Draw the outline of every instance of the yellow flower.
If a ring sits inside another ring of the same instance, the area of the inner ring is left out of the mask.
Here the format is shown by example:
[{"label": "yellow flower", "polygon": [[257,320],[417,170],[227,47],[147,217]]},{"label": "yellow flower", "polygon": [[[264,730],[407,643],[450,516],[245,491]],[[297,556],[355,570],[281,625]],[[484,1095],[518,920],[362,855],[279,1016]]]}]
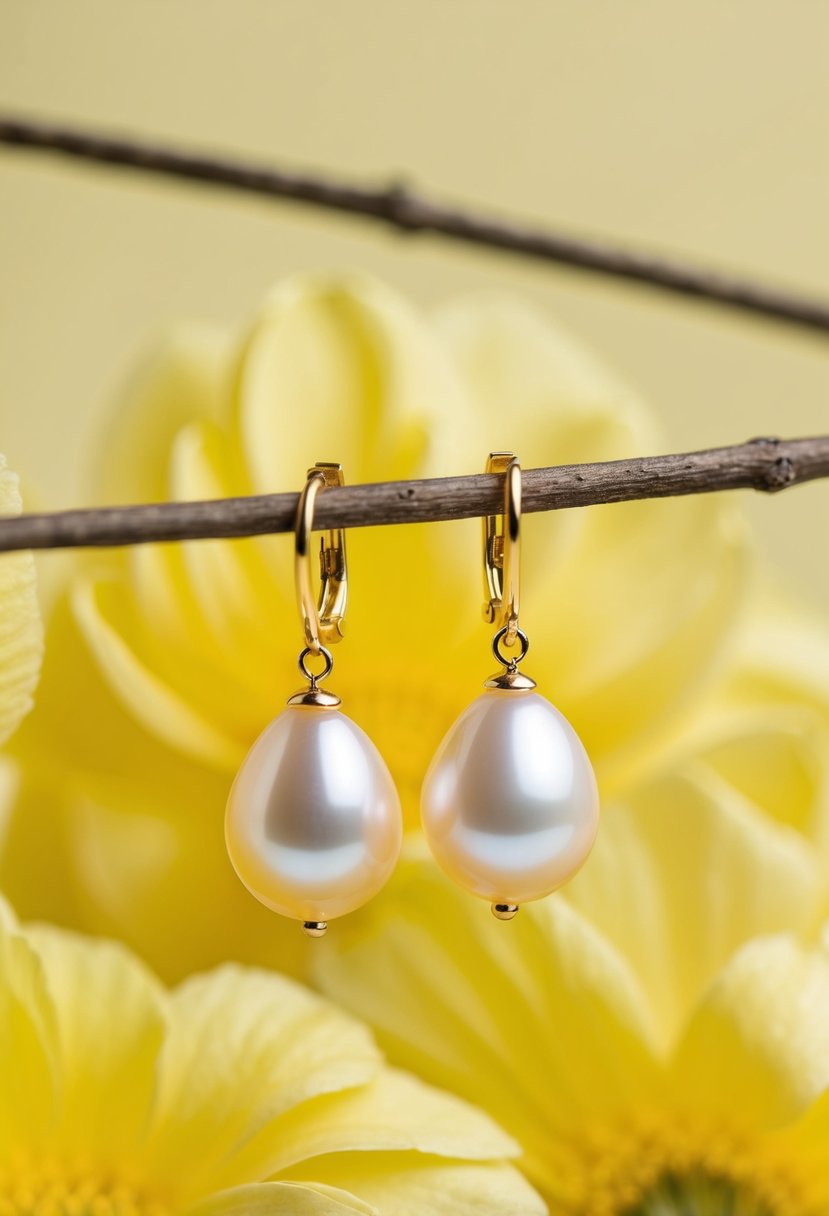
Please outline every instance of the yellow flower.
[{"label": "yellow flower", "polygon": [[[37,683],[42,654],[42,627],[37,599],[34,562],[31,553],[4,554],[0,560],[0,743],[5,742],[13,732],[21,719],[31,708],[34,689]],[[7,468],[5,457],[0,454],[0,515],[19,514],[22,508],[17,475]]]},{"label": "yellow flower", "polygon": [[0,1212],[6,1216],[140,1216],[284,1213],[288,1216],[316,1216],[502,1213],[531,1216],[545,1209],[521,1176],[503,1161],[514,1149],[510,1139],[472,1107],[385,1066],[367,1028],[295,983],[279,976],[232,966],[192,978],[170,993],[123,947],[48,927],[19,928],[6,908],[0,907]]},{"label": "yellow flower", "polygon": [[[290,537],[145,547],[92,558],[79,569],[53,619],[38,708],[14,745],[20,779],[0,873],[20,910],[123,936],[169,978],[229,956],[302,969],[307,945],[256,905],[234,878],[225,857],[220,818],[233,772],[250,744],[295,686],[300,635],[293,599]],[[188,329],[171,339],[125,395],[101,452],[98,496],[105,501],[218,496],[296,488],[315,459],[341,459],[349,481],[478,471],[491,448],[515,448],[527,465],[618,457],[652,450],[660,444],[644,409],[584,350],[531,310],[494,296],[461,300],[425,318],[374,281],[297,278],[277,287],[239,338]],[[532,641],[531,669],[540,686],[573,721],[595,762],[605,802],[686,754],[692,740],[712,749],[711,725],[728,735],[743,710],[726,690],[749,589],[749,554],[742,520],[735,502],[701,497],[527,517],[522,620]],[[468,521],[420,528],[355,530],[349,537],[351,588],[348,638],[338,650],[332,684],[391,765],[410,825],[416,824],[419,786],[435,744],[489,672],[489,638],[481,622],[480,525]],[[770,695],[761,728],[776,739],[780,708]],[[779,781],[772,798],[788,797]]]},{"label": "yellow flower", "polygon": [[523,1146],[522,1166],[559,1216],[824,1216],[829,1209],[829,957],[787,935],[754,936],[776,925],[802,931],[815,915],[816,879],[805,842],[758,821],[747,833],[742,808],[718,797],[700,772],[692,772],[609,814],[596,853],[565,895],[526,906],[509,926],[494,921],[478,902],[451,888],[430,863],[412,863],[352,932],[322,944],[316,974],[325,989],[375,1025],[390,1056],[491,1111]]},{"label": "yellow flower", "polygon": [[[349,481],[480,470],[488,450],[508,442],[530,464],[646,453],[656,445],[655,431],[640,405],[577,345],[527,310],[497,298],[462,301],[426,321],[379,284],[363,280],[325,282],[302,277],[284,283],[265,301],[254,323],[232,347],[224,340],[206,361],[203,335],[164,353],[119,416],[106,448],[102,497],[191,497],[264,492],[301,485],[307,467],[325,451],[343,462]],[[735,504],[709,499],[531,517],[526,521],[525,610],[536,672],[551,685],[583,733],[605,784],[613,786],[664,742],[712,676],[739,611],[746,572],[746,539]],[[217,771],[232,772],[294,677],[299,644],[288,538],[142,548],[122,556],[75,587],[74,614],[113,691],[141,724],[164,744]],[[352,709],[388,756],[411,810],[430,751],[491,662],[480,616],[481,584],[479,524],[468,521],[447,527],[356,531],[349,537],[352,583],[348,641],[337,657],[337,680]]]}]

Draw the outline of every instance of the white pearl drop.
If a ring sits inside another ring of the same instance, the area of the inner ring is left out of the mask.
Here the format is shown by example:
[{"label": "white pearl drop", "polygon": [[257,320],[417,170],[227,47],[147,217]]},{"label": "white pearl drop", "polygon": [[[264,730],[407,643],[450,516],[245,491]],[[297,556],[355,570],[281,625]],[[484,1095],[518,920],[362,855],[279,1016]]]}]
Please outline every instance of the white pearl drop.
[{"label": "white pearl drop", "polygon": [[388,768],[367,735],[343,713],[331,708],[296,706],[285,709],[257,739],[236,776],[227,804],[225,831],[228,853],[239,878],[259,900],[278,913],[304,921],[324,922],[349,912],[367,902],[387,881],[397,861],[402,841],[402,817],[398,794]]},{"label": "white pearl drop", "polygon": [[475,700],[457,720],[440,745],[425,778],[422,794],[422,823],[428,843],[441,868],[462,887],[497,904],[519,904],[545,896],[569,879],[587,859],[598,829],[599,805],[595,776],[585,749],[569,722],[549,701],[534,691],[487,690]]}]

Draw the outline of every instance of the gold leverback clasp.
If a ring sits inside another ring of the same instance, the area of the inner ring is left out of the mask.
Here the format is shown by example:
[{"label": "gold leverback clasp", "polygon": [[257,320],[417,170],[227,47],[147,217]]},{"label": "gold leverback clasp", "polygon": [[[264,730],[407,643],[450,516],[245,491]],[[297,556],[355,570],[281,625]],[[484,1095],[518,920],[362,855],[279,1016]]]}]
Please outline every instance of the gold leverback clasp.
[{"label": "gold leverback clasp", "polygon": [[485,516],[483,526],[485,592],[488,598],[483,607],[484,620],[505,630],[504,641],[510,647],[518,636],[521,500],[521,465],[513,452],[495,452],[490,454],[484,472],[504,474],[504,508],[502,514]]},{"label": "gold leverback clasp", "polygon": [[334,463],[317,462],[308,472],[308,477],[299,498],[295,529],[295,577],[297,601],[308,649],[316,656],[322,649],[340,641],[344,635],[344,620],[347,598],[347,570],[344,529],[329,530],[322,537],[320,543],[320,592],[316,601],[313,593],[310,562],[310,545],[316,496],[325,487],[344,485],[342,465]]}]

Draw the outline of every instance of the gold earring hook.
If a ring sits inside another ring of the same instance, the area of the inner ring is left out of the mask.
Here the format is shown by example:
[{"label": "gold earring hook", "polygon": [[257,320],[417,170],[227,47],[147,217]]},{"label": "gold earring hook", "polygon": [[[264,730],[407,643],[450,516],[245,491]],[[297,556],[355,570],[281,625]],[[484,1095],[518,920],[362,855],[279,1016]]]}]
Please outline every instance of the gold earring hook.
[{"label": "gold earring hook", "polygon": [[316,601],[313,592],[310,562],[310,544],[316,498],[319,491],[326,487],[344,485],[344,479],[341,464],[319,462],[310,469],[298,501],[295,529],[295,578],[297,602],[308,649],[316,656],[323,648],[338,642],[344,635],[344,620],[347,598],[347,567],[344,529],[329,530],[320,541],[320,592]]},{"label": "gold earring hook", "polygon": [[495,452],[490,454],[484,472],[504,474],[504,507],[502,515],[486,515],[483,526],[485,593],[488,597],[483,610],[485,620],[505,630],[504,638],[506,645],[511,646],[518,636],[520,564],[521,488],[521,470],[519,461],[512,452]]}]

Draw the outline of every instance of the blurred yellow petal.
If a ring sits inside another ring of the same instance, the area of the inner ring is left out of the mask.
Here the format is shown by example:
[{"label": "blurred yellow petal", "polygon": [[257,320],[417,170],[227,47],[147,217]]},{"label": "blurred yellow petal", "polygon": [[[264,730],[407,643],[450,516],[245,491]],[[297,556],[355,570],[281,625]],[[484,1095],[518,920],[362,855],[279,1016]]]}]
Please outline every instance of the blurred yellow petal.
[{"label": "blurred yellow petal", "polygon": [[659,1019],[661,1047],[671,1047],[686,1014],[709,982],[742,943],[762,934],[783,930],[804,932],[813,926],[820,906],[824,880],[818,859],[805,840],[794,830],[776,825],[734,788],[699,761],[632,794],[626,804],[608,808],[592,856],[566,890],[566,898],[620,950],[643,983]]},{"label": "blurred yellow petal", "polygon": [[[150,669],[168,693],[192,715],[208,717],[227,742],[221,751],[227,766],[230,748],[245,747],[272,705],[261,677],[270,667],[274,685],[278,678],[275,660],[269,655],[274,645],[273,617],[264,618],[264,607],[272,607],[271,597],[262,597],[263,619],[258,626],[225,633],[210,621],[215,614],[205,606],[210,595],[223,602],[223,587],[234,579],[244,586],[248,576],[239,563],[238,544],[205,541],[188,545],[140,546],[129,553],[129,586],[109,580],[100,580],[108,615],[119,635],[128,639],[141,675]],[[120,674],[128,682],[122,687],[108,663],[108,651],[102,650],[95,655],[114,692],[127,707],[140,690],[133,687],[129,671]],[[211,551],[224,543],[224,578],[211,589],[205,585],[204,575],[211,562]],[[175,736],[170,740],[167,719],[148,718],[146,725],[166,744],[178,744]],[[238,661],[243,655],[250,656],[259,642],[260,680],[254,687],[246,663]],[[217,764],[208,742],[207,763]],[[196,552],[206,544],[208,552]]]},{"label": "blurred yellow petal", "polygon": [[60,1085],[58,1072],[55,1012],[38,956],[19,931],[7,906],[4,903],[0,928],[0,1165],[7,1153],[29,1144],[40,1147],[48,1135],[57,1112]]},{"label": "blurred yellow petal", "polygon": [[287,1216],[347,1216],[352,1213],[361,1216],[380,1216],[378,1209],[338,1188],[319,1184],[291,1182],[267,1182],[234,1188],[214,1195],[188,1208],[184,1216],[267,1216],[271,1213]]},{"label": "blurred yellow petal", "polygon": [[415,1151],[419,1153],[470,1160],[490,1160],[519,1154],[519,1146],[477,1109],[406,1074],[386,1069],[367,1085],[347,1093],[338,1094],[323,1103],[307,1103],[279,1119],[278,1124],[245,1146],[230,1165],[230,1174],[280,1174],[314,1157],[369,1149],[387,1152]]},{"label": "blurred yellow petal", "polygon": [[[248,745],[276,709],[275,691],[284,680],[295,678],[295,638],[276,625],[295,612],[292,578],[292,543],[289,537],[270,537],[231,541],[198,541],[181,545],[181,573],[187,584],[187,622],[198,620],[203,632],[196,645],[173,649],[156,631],[152,612],[144,613],[149,662],[186,696],[191,704],[208,708],[212,720],[220,722],[225,735]],[[234,492],[226,436],[214,426],[194,423],[179,433],[173,451],[173,496],[178,499],[217,498]],[[136,596],[140,598],[140,583],[135,579]]]},{"label": "blurred yellow petal", "polygon": [[[34,560],[30,552],[0,554],[0,743],[5,742],[14,731],[22,717],[30,711],[41,665],[43,646],[42,628],[37,596]],[[0,455],[0,516],[20,513],[22,508],[17,475],[7,468],[5,456]]]},{"label": "blurred yellow petal", "polygon": [[[684,716],[718,675],[742,608],[749,558],[744,525],[733,503],[714,498],[622,504],[585,512],[567,511],[530,516],[525,522],[522,619],[531,639],[544,639],[532,654],[532,673],[575,724],[596,761],[600,782],[608,789],[632,778],[681,725]],[[650,418],[632,393],[594,355],[531,308],[494,293],[460,299],[437,313],[437,330],[462,375],[485,445],[513,449],[534,465],[611,459],[654,451],[659,441]],[[471,542],[458,541],[469,587],[479,580],[479,554]],[[441,450],[469,451],[467,442],[441,445]]]},{"label": "blurred yellow petal", "polygon": [[[566,464],[584,460],[588,451],[596,461],[652,451],[657,443],[656,429],[633,392],[603,365],[599,357],[538,310],[517,299],[494,291],[467,295],[440,307],[433,316],[433,327],[465,387],[468,400],[474,404],[475,424],[489,450],[515,450],[525,463],[547,463]],[[487,452],[467,452],[467,459],[477,472]],[[567,513],[567,522],[574,525],[582,513]],[[527,570],[532,582],[536,576]]]},{"label": "blurred yellow petal", "polygon": [[[4,906],[0,926],[0,1208],[3,1213],[185,1213],[266,1212],[374,1215],[372,1189],[388,1195],[382,1213],[412,1210],[408,1205],[440,1187],[459,1201],[443,1210],[465,1212],[474,1197],[481,1214],[537,1209],[538,1201],[519,1174],[500,1165],[511,1144],[479,1111],[387,1069],[367,1028],[309,991],[278,975],[227,966],[168,993],[123,947],[50,928],[20,926]],[[274,1177],[281,1163],[296,1170]],[[487,1198],[487,1181],[493,1176],[497,1187]],[[361,1172],[366,1172],[365,1194],[359,1189]]]},{"label": "blurred yellow petal", "polygon": [[572,721],[594,759],[602,789],[615,790],[639,777],[645,766],[655,764],[720,675],[743,607],[749,563],[744,532],[732,509],[715,500],[670,502],[621,504],[595,513],[570,561],[551,574],[546,590],[538,593],[524,615],[531,635],[545,638],[544,650],[533,663],[533,675]]},{"label": "blurred yellow petal", "polygon": [[196,711],[147,667],[115,627],[111,614],[116,605],[105,584],[82,585],[75,590],[74,605],[78,621],[94,654],[138,721],[149,731],[163,731],[167,739],[186,753],[204,762],[222,768],[238,766],[244,756],[244,748],[235,744],[204,715]]},{"label": "blurred yellow petal", "polygon": [[655,1081],[654,1035],[645,1001],[627,964],[582,917],[559,899],[526,906],[505,933],[483,904],[453,889],[430,865],[413,865],[395,878],[391,891],[366,912],[351,936],[343,933],[319,952],[315,974],[325,990],[372,1024],[396,1061],[486,1109],[499,1124],[521,1141],[532,1170],[545,1170],[551,1130],[572,1126],[596,1106],[610,1112],[626,1102],[631,1085],[646,1088]]},{"label": "blurred yellow petal", "polygon": [[29,927],[25,936],[39,958],[56,1017],[61,1083],[61,1117],[56,1139],[63,1150],[80,1153],[92,1138],[107,1158],[120,1159],[145,1132],[154,1100],[157,1056],[166,1030],[163,992],[149,972],[119,944],[103,941],[95,942],[55,928]]},{"label": "blurred yellow petal", "polygon": [[[358,275],[342,279],[299,275],[280,284],[266,300],[241,352],[234,403],[242,456],[250,472],[252,492],[266,493],[295,483],[316,460],[327,458],[342,461],[350,481],[368,480],[376,467],[384,467],[391,478],[408,476],[425,448],[427,410],[451,413],[460,392],[450,364],[436,348],[428,328],[400,297],[373,280]],[[321,442],[329,457],[321,456]]]},{"label": "blurred yellow petal", "polygon": [[771,1129],[799,1117],[829,1084],[829,960],[822,952],[808,950],[789,939],[780,937],[751,942],[742,949],[718,977],[692,1019],[678,1050],[671,1078],[678,1103],[727,1118],[735,1112],[751,1125]]},{"label": "blurred yellow petal", "polygon": [[[272,566],[266,560],[263,546],[271,558],[276,543],[288,558],[290,540],[252,538],[228,542],[206,540],[183,544],[183,554],[191,585],[201,607],[204,623],[221,646],[227,645],[238,635],[242,641],[254,630],[259,634],[289,607],[293,610],[293,587],[280,586]],[[200,421],[179,432],[173,450],[172,496],[179,500],[222,498],[231,494],[233,485],[225,434],[214,426]],[[266,638],[256,637],[260,662],[265,657],[262,652]],[[251,642],[236,660],[249,657]]]},{"label": "blurred yellow petal", "polygon": [[829,840],[829,725],[811,708],[772,705],[736,712],[727,726],[717,731],[715,714],[699,744],[699,752],[705,764],[776,824],[793,828],[804,839],[824,851]]},{"label": "blurred yellow petal", "polygon": [[[64,924],[78,926],[80,898],[79,878],[73,853],[74,837],[67,812],[67,799],[53,783],[54,768],[44,763],[38,771],[5,757],[0,768],[0,887],[24,917],[49,917]],[[29,736],[27,722],[19,734]]]},{"label": "blurred yellow petal", "polygon": [[0,930],[6,933],[13,931],[17,928],[17,920],[13,910],[9,902],[0,893]]},{"label": "blurred yellow petal", "polygon": [[421,1162],[406,1154],[391,1155],[389,1160],[370,1161],[365,1154],[353,1154],[316,1163],[315,1173],[360,1194],[384,1216],[477,1216],[485,1212],[502,1216],[545,1216],[547,1207],[535,1191],[510,1166],[491,1164],[475,1168],[467,1165]]},{"label": "blurred yellow petal", "polygon": [[804,1187],[806,1198],[802,1208],[810,1212],[829,1212],[829,1172],[826,1168],[829,1139],[829,1089],[805,1111],[800,1119],[768,1137],[768,1151],[784,1158],[792,1158],[800,1163],[802,1172],[808,1181]]},{"label": "blurred yellow petal", "polygon": [[202,325],[186,325],[161,338],[157,346],[138,367],[122,391],[118,411],[100,436],[94,470],[95,499],[102,503],[132,503],[164,500],[167,496],[168,448],[179,429],[195,418],[218,417],[231,375],[231,342],[225,332]]},{"label": "blurred yellow petal", "polygon": [[310,1112],[297,1112],[292,1118],[290,1127],[284,1123],[281,1135],[284,1144],[291,1138],[290,1152],[295,1161],[327,1153],[359,1150],[372,1145],[391,1151],[414,1150],[420,1153],[473,1160],[512,1156],[519,1152],[516,1142],[473,1106],[426,1085],[415,1077],[395,1070],[386,1069],[368,1086],[338,1098],[319,1111],[315,1126]]},{"label": "blurred yellow petal", "polygon": [[[469,1096],[495,1117],[522,1145],[521,1167],[550,1200],[553,1210],[571,1216],[602,1212],[695,1210],[704,1195],[711,1211],[807,1212],[816,1216],[823,1208],[801,1202],[804,1196],[827,1193],[807,1108],[821,1097],[829,1077],[829,960],[819,951],[809,953],[788,938],[758,938],[731,956],[702,994],[691,993],[680,1015],[686,1026],[676,1051],[650,1034],[646,995],[637,992],[634,971],[589,921],[575,916],[559,896],[524,908],[509,926],[465,915],[466,898],[456,893],[443,899],[439,881],[426,866],[411,866],[407,885],[400,882],[352,935],[327,942],[318,970],[323,986],[374,1022],[393,1057]],[[617,855],[618,869],[632,893],[649,868],[637,863],[661,846],[658,833],[646,834],[641,849]],[[651,915],[674,930],[670,892],[653,887]],[[688,866],[706,900],[706,851],[688,850]],[[716,899],[707,932],[718,942],[717,906],[730,917],[729,904]],[[340,1159],[330,1158],[340,1186],[355,1185]],[[735,852],[725,832],[722,874],[728,876]],[[646,980],[669,953],[656,943],[654,966],[642,965]],[[314,1176],[334,1180],[320,1160]],[[379,1193],[360,1189],[371,1200]]]},{"label": "blurred yellow petal", "polygon": [[767,702],[798,707],[811,706],[825,719],[829,719],[829,636],[824,619],[767,581],[760,589],[737,639],[737,661],[724,682],[722,696],[728,702],[755,708]]},{"label": "blurred yellow petal", "polygon": [[37,709],[24,723],[13,742],[17,780],[10,782],[8,820],[0,840],[0,885],[24,918],[48,916],[85,930],[122,938],[151,961],[167,981],[228,958],[256,959],[296,973],[312,943],[292,924],[274,917],[240,885],[228,860],[221,826],[230,777],[194,763],[138,727],[115,698],[93,662],[66,602],[59,602],[52,615]]},{"label": "blurred yellow petal", "polygon": [[[382,1059],[365,1027],[303,988],[280,976],[228,967],[188,980],[172,996],[172,1023],[162,1059],[152,1153],[153,1168],[164,1174],[175,1169],[176,1162],[187,1159],[188,1186],[216,1189],[262,1173],[245,1171],[245,1150],[253,1138],[286,1111],[313,1098],[366,1083],[378,1073]],[[231,1160],[242,1153],[239,1165]]]}]

